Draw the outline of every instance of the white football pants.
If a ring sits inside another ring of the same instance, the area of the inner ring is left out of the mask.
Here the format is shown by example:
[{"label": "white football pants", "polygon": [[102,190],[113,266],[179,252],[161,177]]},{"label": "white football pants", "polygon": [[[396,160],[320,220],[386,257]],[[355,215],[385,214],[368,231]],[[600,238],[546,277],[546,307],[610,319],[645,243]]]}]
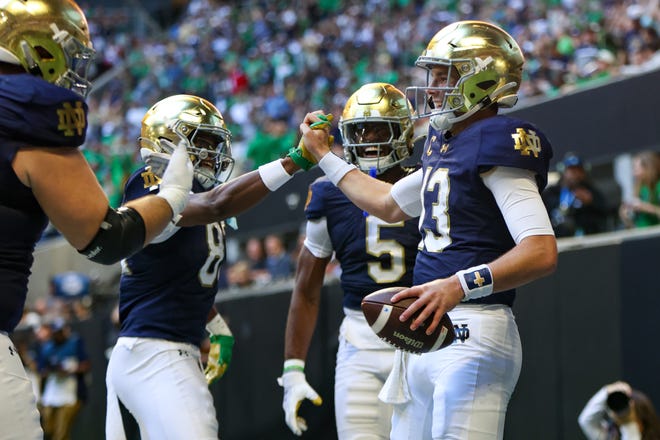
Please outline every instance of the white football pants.
[{"label": "white football pants", "polygon": [[448,314],[456,327],[469,329],[469,337],[463,342],[458,340],[448,347],[431,353],[408,356],[407,377],[411,399],[408,403],[394,405],[391,440],[439,440],[485,440],[502,439],[507,406],[518,379],[522,361],[522,351],[517,327],[510,307],[501,305],[476,305],[460,304]]},{"label": "white football pants", "polygon": [[40,417],[37,409],[35,396],[32,383],[26,374],[23,364],[15,347],[6,333],[0,331],[0,397],[0,440],[26,440],[43,439],[43,433],[40,423]]},{"label": "white football pants", "polygon": [[183,439],[214,440],[218,439],[218,424],[212,398],[201,365],[199,348],[190,344],[173,342],[159,339],[120,337],[111,354],[106,376],[107,393],[106,440],[125,440],[125,436],[117,399],[118,397],[135,418],[139,425],[141,440],[179,440]]},{"label": "white football pants", "polygon": [[363,440],[388,439],[391,423],[392,406],[379,400],[378,395],[393,365],[394,349],[379,339],[368,325],[361,311],[345,309],[346,316],[343,321],[340,330],[335,375],[335,412],[338,440]]}]

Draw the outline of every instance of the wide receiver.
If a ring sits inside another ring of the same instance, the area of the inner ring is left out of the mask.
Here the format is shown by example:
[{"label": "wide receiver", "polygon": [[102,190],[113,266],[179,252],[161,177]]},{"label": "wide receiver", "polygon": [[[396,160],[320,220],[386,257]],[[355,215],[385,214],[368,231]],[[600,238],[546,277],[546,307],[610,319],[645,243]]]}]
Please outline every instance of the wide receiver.
[{"label": "wide receiver", "polygon": [[[214,308],[219,268],[225,257],[224,220],[249,208],[288,181],[298,168],[291,156],[263,165],[257,170],[228,181],[234,162],[231,153],[231,137],[222,115],[214,105],[202,98],[190,95],[174,95],[157,102],[144,116],[139,140],[142,156],[147,165],[134,172],[126,184],[124,198],[128,200],[148,194],[157,194],[161,189],[160,171],[169,160],[173,144],[184,144],[194,167],[193,193],[182,215],[144,249],[123,261],[119,300],[120,336],[110,358],[106,379],[107,389],[106,439],[125,439],[118,403],[118,398],[137,420],[142,438],[163,439],[217,439],[218,428],[213,401],[207,385],[224,374],[230,361],[234,339],[229,328]],[[199,346],[205,337],[205,328],[210,335],[211,349],[205,375],[201,367]]]},{"label": "wide receiver", "polygon": [[[295,283],[286,327],[284,372],[279,381],[284,388],[283,405],[286,423],[297,436],[306,429],[306,422],[296,415],[299,405],[306,398],[319,405],[322,400],[305,379],[304,364],[318,315],[321,292],[326,267],[333,253],[341,265],[341,285],[344,293],[343,306],[345,315],[340,329],[335,378],[335,416],[339,439],[376,438],[389,439],[392,406],[378,400],[378,395],[393,365],[394,348],[380,340],[371,330],[360,309],[361,298],[373,291],[392,286],[410,286],[419,237],[415,220],[388,223],[359,209],[326,178],[322,176],[311,185],[305,210],[307,220],[305,241],[299,255]],[[370,83],[363,86],[348,99],[339,123],[346,160],[382,181],[395,182],[413,171],[401,165],[412,153],[413,125],[410,118],[411,106],[404,94],[392,85],[384,83]]]},{"label": "wide receiver", "polygon": [[85,142],[87,127],[87,106],[85,98],[91,87],[87,71],[95,55],[85,14],[73,0],[3,0],[0,4],[0,292],[0,394],[3,398],[0,404],[0,438],[28,440],[44,438],[34,394],[18,354],[9,337],[22,317],[35,245],[50,220],[71,245],[92,261],[104,264],[114,263],[140,249],[161,231],[185,207],[192,182],[193,170],[182,147],[175,148],[170,166],[163,176],[161,193],[134,200],[118,209],[109,208],[108,199],[78,147]]},{"label": "wide receiver", "polygon": [[407,386],[411,397],[394,408],[391,439],[427,439],[502,438],[507,405],[519,375],[522,355],[517,326],[511,310],[515,295],[515,288],[552,272],[557,262],[556,240],[540,195],[547,182],[547,170],[552,151],[549,141],[538,128],[527,122],[498,114],[498,107],[511,107],[516,103],[524,60],[521,50],[513,38],[497,26],[480,21],[460,21],[443,28],[432,39],[415,64],[427,71],[427,86],[407,89],[414,96],[418,117],[430,117],[430,125],[420,170],[393,185],[368,177],[328,151],[325,130],[310,130],[308,126],[318,120],[316,113],[309,113],[301,125],[306,153],[313,155],[326,175],[359,207],[389,222],[393,222],[420,215],[421,245],[414,268],[414,286],[394,296],[394,301],[409,297],[417,299],[400,317],[406,322],[415,311],[422,311],[417,318],[404,324],[417,329],[424,321],[430,334],[446,311],[462,332],[464,343],[454,344],[440,351],[409,357],[401,387]]}]

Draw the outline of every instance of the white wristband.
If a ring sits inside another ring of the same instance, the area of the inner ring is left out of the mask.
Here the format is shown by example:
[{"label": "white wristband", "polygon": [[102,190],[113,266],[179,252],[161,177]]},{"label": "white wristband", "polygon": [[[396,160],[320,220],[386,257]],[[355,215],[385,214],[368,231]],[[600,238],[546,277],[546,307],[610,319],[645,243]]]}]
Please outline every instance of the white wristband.
[{"label": "white wristband", "polygon": [[465,296],[463,301],[484,297],[493,293],[493,278],[490,269],[485,263],[484,264],[455,272],[458,278]]},{"label": "white wristband", "polygon": [[293,177],[287,173],[282,164],[280,159],[260,166],[258,169],[259,174],[265,186],[271,191],[275,191],[287,182]]},{"label": "white wristband", "polygon": [[288,359],[284,361],[283,369],[283,373],[294,371],[304,372],[305,361],[300,359]]},{"label": "white wristband", "polygon": [[327,153],[319,162],[318,164],[330,181],[336,186],[343,177],[349,172],[358,168],[354,165],[349,163],[332,153]]},{"label": "white wristband", "polygon": [[216,314],[211,320],[206,323],[206,328],[207,332],[211,335],[221,335],[230,336],[233,334],[229,328],[226,323],[222,318],[220,314]]}]

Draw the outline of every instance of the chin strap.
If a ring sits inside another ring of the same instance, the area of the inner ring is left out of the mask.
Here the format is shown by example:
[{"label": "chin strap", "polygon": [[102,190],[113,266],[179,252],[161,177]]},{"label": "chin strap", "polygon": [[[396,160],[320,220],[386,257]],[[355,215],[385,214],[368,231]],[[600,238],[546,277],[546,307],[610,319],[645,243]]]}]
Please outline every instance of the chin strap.
[{"label": "chin strap", "polygon": [[489,106],[495,102],[499,102],[501,103],[503,107],[512,107],[514,106],[518,98],[516,94],[502,97],[499,101],[496,101],[496,98],[505,92],[517,86],[517,82],[510,82],[493,91],[490,95],[486,97],[465,113],[458,116],[456,116],[454,111],[431,116],[429,121],[431,126],[437,131],[442,131],[450,129],[455,123],[466,119],[480,110]]}]

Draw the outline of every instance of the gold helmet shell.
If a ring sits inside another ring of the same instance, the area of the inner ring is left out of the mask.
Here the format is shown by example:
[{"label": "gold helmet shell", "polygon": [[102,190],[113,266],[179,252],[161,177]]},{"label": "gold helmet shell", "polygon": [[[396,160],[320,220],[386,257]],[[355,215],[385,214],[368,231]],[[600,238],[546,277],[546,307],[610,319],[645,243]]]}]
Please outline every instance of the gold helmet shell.
[{"label": "gold helmet shell", "polygon": [[[416,65],[430,71],[434,66],[441,65],[450,67],[450,75],[457,73],[458,79],[453,86],[448,82],[457,78],[448,78],[446,87],[412,87],[407,90],[408,94],[414,92],[419,118],[434,114],[451,112],[455,115],[470,113],[494,103],[502,107],[512,107],[517,101],[517,93],[521,82],[524,57],[518,44],[510,35],[498,26],[482,21],[460,21],[444,27],[433,37],[424,51],[417,59]],[[429,104],[429,99],[423,95],[430,90],[444,90],[444,98],[442,107],[438,109]]]},{"label": "gold helmet shell", "polygon": [[91,88],[91,84],[87,79],[87,72],[95,54],[93,50],[86,18],[79,6],[73,0],[1,0],[0,5],[0,61],[20,65],[29,73],[40,77],[49,82],[71,90],[85,97]]},{"label": "gold helmet shell", "polygon": [[231,134],[227,127],[221,112],[211,103],[205,99],[196,96],[182,94],[168,97],[156,103],[150,108],[142,119],[141,134],[138,140],[140,147],[154,152],[170,154],[169,146],[160,140],[167,139],[170,143],[175,145],[182,141],[187,144],[187,150],[193,163],[195,176],[204,188],[208,189],[216,184],[225,182],[229,177],[233,169],[234,163],[231,153]]},{"label": "gold helmet shell", "polygon": [[411,119],[412,106],[406,98],[405,94],[391,84],[378,82],[366,84],[353,93],[347,102],[339,122],[339,128],[341,132],[345,158],[349,162],[354,164],[364,172],[370,172],[374,171],[379,174],[399,163],[411,155],[413,147],[412,141],[414,128]]}]

